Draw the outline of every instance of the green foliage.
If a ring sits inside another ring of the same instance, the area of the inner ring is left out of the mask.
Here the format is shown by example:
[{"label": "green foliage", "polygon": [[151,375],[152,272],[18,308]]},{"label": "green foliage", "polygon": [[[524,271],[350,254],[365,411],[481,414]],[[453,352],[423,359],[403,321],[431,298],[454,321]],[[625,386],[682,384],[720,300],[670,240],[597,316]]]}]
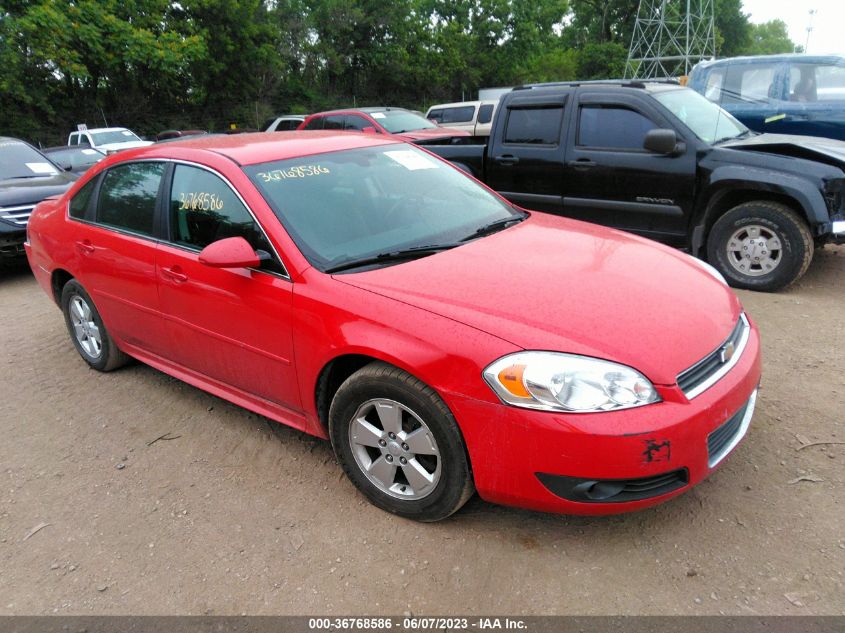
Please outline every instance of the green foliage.
[{"label": "green foliage", "polygon": [[796,49],[796,44],[789,38],[787,26],[782,20],[777,19],[764,23],[751,25],[750,44],[744,54],[761,55],[785,53],[793,53]]},{"label": "green foliage", "polygon": [[[301,113],[348,105],[397,105],[423,109],[435,102],[474,98],[478,88],[536,82],[621,77],[640,0],[303,0],[1,0],[0,23],[0,132],[47,144],[62,143],[77,123],[125,125],[147,135],[169,128],[225,129],[231,124],[252,129],[274,114]],[[792,51],[783,22],[751,26],[739,0],[716,0],[716,26],[720,55]],[[666,0],[670,11],[682,10],[683,0]]]}]

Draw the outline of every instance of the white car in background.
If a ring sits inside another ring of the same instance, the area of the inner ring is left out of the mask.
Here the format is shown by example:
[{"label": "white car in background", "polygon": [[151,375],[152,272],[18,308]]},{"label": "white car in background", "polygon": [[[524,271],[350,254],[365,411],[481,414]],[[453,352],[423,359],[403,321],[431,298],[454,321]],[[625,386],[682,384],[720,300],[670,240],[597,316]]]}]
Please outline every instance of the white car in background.
[{"label": "white car in background", "polygon": [[488,101],[474,101],[440,104],[430,107],[425,117],[440,125],[469,132],[473,136],[490,136],[494,112],[498,104],[498,99]]},{"label": "white car in background", "polygon": [[68,138],[68,146],[86,145],[99,150],[107,154],[118,152],[124,150],[151,145],[151,141],[144,141],[129,129],[120,127],[85,129],[71,132]]}]

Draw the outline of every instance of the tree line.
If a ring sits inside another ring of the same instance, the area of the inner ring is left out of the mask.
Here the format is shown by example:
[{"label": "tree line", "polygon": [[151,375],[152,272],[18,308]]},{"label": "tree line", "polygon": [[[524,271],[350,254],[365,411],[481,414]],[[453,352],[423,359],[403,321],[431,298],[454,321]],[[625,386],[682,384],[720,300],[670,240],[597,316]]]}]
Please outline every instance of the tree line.
[{"label": "tree line", "polygon": [[[63,143],[76,124],[127,126],[144,135],[170,128],[220,130],[232,126],[256,128],[273,114],[311,112],[338,106],[393,105],[423,110],[433,103],[474,98],[479,88],[543,81],[622,77],[640,0],[327,0],[0,0],[0,135],[13,135],[44,144]],[[716,0],[717,49],[720,56],[793,51],[794,47],[781,20],[755,26],[742,11],[741,0]]]}]

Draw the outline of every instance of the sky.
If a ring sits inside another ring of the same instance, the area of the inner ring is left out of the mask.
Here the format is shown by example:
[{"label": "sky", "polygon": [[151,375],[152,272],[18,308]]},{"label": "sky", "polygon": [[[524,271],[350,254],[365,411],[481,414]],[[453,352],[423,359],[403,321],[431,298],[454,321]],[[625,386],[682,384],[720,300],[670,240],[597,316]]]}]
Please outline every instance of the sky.
[{"label": "sky", "polygon": [[810,34],[807,52],[811,54],[826,54],[830,53],[845,54],[845,38],[842,31],[845,26],[845,0],[743,0],[743,11],[751,15],[750,20],[756,24],[776,19],[780,19],[787,23],[790,37],[796,44],[804,45],[807,40],[807,28],[810,23],[809,11],[814,8],[817,12],[812,21],[813,29]]}]

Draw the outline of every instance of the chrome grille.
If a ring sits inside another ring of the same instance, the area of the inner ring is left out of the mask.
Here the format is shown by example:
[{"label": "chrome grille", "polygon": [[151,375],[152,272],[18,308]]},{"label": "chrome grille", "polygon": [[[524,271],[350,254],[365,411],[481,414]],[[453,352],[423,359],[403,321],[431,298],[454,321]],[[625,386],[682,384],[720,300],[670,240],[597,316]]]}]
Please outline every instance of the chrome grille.
[{"label": "chrome grille", "polygon": [[743,312],[730,335],[717,349],[695,364],[678,375],[677,380],[678,385],[688,399],[693,399],[714,384],[734,366],[741,356],[747,343],[750,330],[750,326],[746,317]]},{"label": "chrome grille", "polygon": [[0,219],[7,221],[20,226],[26,226],[33,210],[35,205],[28,205],[9,207],[0,207]]}]

